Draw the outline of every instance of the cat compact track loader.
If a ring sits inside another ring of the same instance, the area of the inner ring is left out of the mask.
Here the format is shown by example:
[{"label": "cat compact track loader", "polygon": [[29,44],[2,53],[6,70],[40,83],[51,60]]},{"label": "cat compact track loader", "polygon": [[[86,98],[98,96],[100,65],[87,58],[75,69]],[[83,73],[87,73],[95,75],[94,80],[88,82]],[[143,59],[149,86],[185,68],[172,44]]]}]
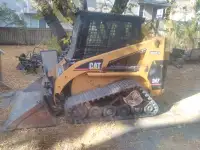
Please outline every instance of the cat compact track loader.
[{"label": "cat compact track loader", "polygon": [[58,63],[56,51],[42,51],[41,54],[45,75],[39,79],[22,91],[8,93],[4,95],[4,99],[10,100],[11,110],[8,120],[4,122],[4,130],[11,130],[23,128],[42,127],[56,125],[60,117],[64,117],[66,121],[74,124],[87,123],[95,121],[108,121],[153,116],[159,113],[159,107],[152,97],[157,96],[162,94],[164,89],[164,82],[166,70],[166,66],[164,58],[165,39],[161,37],[156,37],[144,42],[141,30],[144,19],[137,16],[130,16],[92,12],[86,12],[80,11],[77,15],[72,35],[70,48],[64,59]]}]

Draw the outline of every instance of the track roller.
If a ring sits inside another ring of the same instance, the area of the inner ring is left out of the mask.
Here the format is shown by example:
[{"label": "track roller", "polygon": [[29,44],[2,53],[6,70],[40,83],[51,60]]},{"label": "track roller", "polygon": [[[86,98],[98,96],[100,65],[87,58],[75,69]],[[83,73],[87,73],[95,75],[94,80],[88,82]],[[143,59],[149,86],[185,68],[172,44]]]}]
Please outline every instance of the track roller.
[{"label": "track roller", "polygon": [[83,119],[87,116],[88,112],[88,111],[87,107],[83,104],[80,104],[74,107],[73,108],[71,111],[71,115],[74,119],[79,120]]},{"label": "track roller", "polygon": [[115,106],[105,106],[103,109],[103,116],[106,117],[112,117],[116,115],[117,110]]},{"label": "track roller", "polygon": [[127,105],[121,105],[123,106],[119,106],[117,109],[117,114],[122,117],[125,117],[129,115],[131,111],[130,107]]},{"label": "track roller", "polygon": [[102,115],[102,109],[99,107],[95,106],[95,107],[90,108],[88,116],[91,118],[100,118]]}]

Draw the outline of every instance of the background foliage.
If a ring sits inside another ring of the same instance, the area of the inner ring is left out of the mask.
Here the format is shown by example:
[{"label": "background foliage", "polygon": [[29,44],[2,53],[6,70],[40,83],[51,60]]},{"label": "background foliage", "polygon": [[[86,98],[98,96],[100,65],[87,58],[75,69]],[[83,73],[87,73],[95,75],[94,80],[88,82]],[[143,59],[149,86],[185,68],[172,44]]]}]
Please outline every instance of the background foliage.
[{"label": "background foliage", "polygon": [[22,26],[22,28],[25,24],[24,20],[19,17],[14,10],[13,10],[9,8],[8,8],[6,4],[0,4],[0,21],[4,23],[5,27],[11,26],[13,25]]}]

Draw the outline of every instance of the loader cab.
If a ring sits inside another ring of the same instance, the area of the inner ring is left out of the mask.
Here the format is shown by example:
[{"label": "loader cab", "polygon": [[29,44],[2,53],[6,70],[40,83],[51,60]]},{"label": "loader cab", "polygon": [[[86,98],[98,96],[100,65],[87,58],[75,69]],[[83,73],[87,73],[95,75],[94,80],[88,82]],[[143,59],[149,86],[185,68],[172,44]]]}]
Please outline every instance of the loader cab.
[{"label": "loader cab", "polygon": [[142,40],[141,27],[142,23],[144,22],[144,18],[137,16],[127,16],[115,14],[102,13],[96,12],[87,12],[81,11],[77,13],[76,21],[75,19],[73,32],[71,40],[71,47],[68,53],[67,58],[72,59],[76,59],[80,60],[94,56],[114,50],[124,47],[130,44],[138,43]]}]

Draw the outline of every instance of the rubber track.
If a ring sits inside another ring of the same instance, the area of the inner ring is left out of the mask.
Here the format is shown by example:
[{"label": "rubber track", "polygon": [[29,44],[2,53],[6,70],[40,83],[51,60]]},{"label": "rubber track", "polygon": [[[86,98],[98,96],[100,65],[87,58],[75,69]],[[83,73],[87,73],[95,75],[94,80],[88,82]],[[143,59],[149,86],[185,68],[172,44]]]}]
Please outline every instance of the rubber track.
[{"label": "rubber track", "polygon": [[133,80],[122,80],[114,83],[113,83],[101,88],[97,88],[93,90],[89,91],[76,95],[70,97],[66,100],[65,105],[66,117],[70,117],[69,115],[72,108],[77,105],[82,103],[94,101],[99,100],[108,96],[114,95],[121,92],[138,87],[139,87],[139,91],[141,92],[141,96],[143,97],[146,106],[150,104],[151,106],[152,104],[155,109],[155,112],[151,114],[137,114],[128,116],[124,118],[120,116],[108,117],[104,117],[100,119],[98,118],[96,119],[92,118],[88,118],[81,120],[73,120],[76,121],[72,123],[87,123],[98,121],[121,120],[129,119],[133,119],[136,117],[144,117],[153,116],[157,114],[159,109],[157,104],[156,103],[144,89],[137,83]]},{"label": "rubber track", "polygon": [[129,89],[134,88],[139,85],[133,80],[122,80],[111,84],[109,84],[106,86],[101,88],[97,88],[93,90],[81,93],[81,94],[76,95],[69,97],[66,101],[65,105],[65,109],[67,109],[72,108],[72,107],[81,103],[82,103],[90,101],[98,100],[107,96],[109,96],[120,92],[126,90],[124,89]]}]

